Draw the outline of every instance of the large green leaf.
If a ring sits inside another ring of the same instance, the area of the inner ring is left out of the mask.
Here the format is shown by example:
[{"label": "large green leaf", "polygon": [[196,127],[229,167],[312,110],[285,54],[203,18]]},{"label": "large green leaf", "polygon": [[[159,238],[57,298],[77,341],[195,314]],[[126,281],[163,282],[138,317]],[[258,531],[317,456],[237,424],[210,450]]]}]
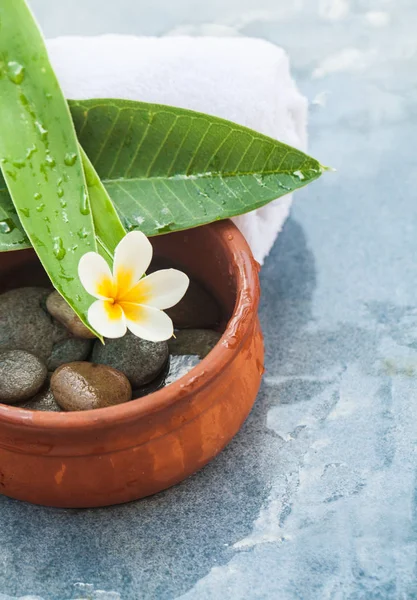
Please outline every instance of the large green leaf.
[{"label": "large green leaf", "polygon": [[139,228],[149,236],[192,227],[244,213],[264,205],[272,200],[299,188],[321,176],[322,168],[318,162],[297,150],[252,130],[218,118],[179,108],[122,100],[70,101],[71,110],[80,142],[109,192],[127,229]]},{"label": "large green leaf", "polygon": [[3,189],[1,193],[2,207],[0,229],[8,247],[19,247],[24,239],[23,232],[19,230],[16,212],[25,232],[57,290],[65,297],[86,325],[88,324],[86,315],[91,299],[77,277],[78,262],[84,253],[97,249],[92,218],[78,143],[67,104],[48,59],[41,34],[24,0],[1,0],[0,7],[0,165],[16,211]]},{"label": "large green leaf", "polygon": [[[264,205],[272,200],[306,185],[320,176],[323,169],[318,161],[293,148],[249,129],[215,117],[183,109],[126,100],[87,100],[69,102],[79,140],[110,194],[126,229],[139,228],[149,236],[192,227],[244,213]],[[0,250],[9,248],[7,235],[2,235],[0,226]],[[3,196],[0,183],[0,201],[3,207]]]}]

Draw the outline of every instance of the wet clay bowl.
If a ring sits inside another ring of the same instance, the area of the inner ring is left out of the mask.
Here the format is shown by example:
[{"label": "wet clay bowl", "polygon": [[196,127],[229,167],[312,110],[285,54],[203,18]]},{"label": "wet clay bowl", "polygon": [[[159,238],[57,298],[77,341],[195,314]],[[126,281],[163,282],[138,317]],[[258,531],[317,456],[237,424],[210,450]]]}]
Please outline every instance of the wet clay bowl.
[{"label": "wet clay bowl", "polygon": [[[156,493],[179,482],[202,467],[218,454],[239,430],[255,401],[263,371],[263,341],[257,313],[259,297],[258,267],[244,238],[230,221],[226,221],[187,231],[154,238],[152,242],[157,258],[166,258],[181,266],[190,275],[200,280],[222,306],[225,317],[225,331],[220,341],[204,360],[178,381],[148,396],[117,406],[89,411],[68,413],[38,412],[0,404],[0,492],[13,498],[55,507],[96,507],[127,502]],[[33,284],[36,257],[31,250],[0,254],[0,287],[2,291],[11,285],[12,273],[24,274],[26,286]]]}]

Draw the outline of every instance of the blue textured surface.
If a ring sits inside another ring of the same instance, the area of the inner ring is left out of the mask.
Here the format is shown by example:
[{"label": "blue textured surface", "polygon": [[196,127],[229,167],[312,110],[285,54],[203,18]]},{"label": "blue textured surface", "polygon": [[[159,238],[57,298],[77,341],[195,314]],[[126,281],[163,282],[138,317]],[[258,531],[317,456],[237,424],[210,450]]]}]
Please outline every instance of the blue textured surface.
[{"label": "blue textured surface", "polygon": [[[255,408],[239,435],[214,462],[184,483],[151,499],[112,509],[84,511],[49,510],[0,498],[0,591],[9,596],[37,595],[44,599],[85,598],[123,600],[157,599],[402,600],[417,598],[416,408],[417,338],[417,171],[416,167],[417,113],[417,12],[414,0],[302,0],[154,1],[151,8],[132,1],[77,0],[70,3],[36,0],[32,2],[47,35],[112,31],[161,34],[177,26],[188,32],[237,30],[242,34],[260,36],[283,45],[289,52],[298,84],[311,101],[310,152],[339,170],[297,194],[294,209],[261,274],[263,291],[261,318],[266,334],[266,375]],[[198,27],[198,23],[220,23],[221,27]]]}]

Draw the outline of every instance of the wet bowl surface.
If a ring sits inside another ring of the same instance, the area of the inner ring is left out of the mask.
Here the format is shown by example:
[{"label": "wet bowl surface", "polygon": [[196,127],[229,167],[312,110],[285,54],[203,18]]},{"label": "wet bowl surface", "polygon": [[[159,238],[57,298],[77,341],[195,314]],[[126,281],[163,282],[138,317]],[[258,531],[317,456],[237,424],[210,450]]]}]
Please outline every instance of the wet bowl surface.
[{"label": "wet bowl surface", "polygon": [[[157,392],[122,405],[91,411],[66,413],[38,412],[0,404],[0,492],[11,497],[43,505],[61,507],[94,507],[118,504],[150,495],[176,484],[206,464],[223,449],[243,424],[256,398],[263,372],[263,341],[257,313],[259,300],[258,267],[243,236],[229,220],[192,230],[152,238],[155,255],[179,265],[191,276],[200,280],[219,302],[225,316],[225,326],[222,338],[209,355],[181,379]],[[32,250],[0,254],[0,291],[11,287],[12,274],[19,274],[20,285],[32,285],[37,282],[31,280],[37,260]]]}]

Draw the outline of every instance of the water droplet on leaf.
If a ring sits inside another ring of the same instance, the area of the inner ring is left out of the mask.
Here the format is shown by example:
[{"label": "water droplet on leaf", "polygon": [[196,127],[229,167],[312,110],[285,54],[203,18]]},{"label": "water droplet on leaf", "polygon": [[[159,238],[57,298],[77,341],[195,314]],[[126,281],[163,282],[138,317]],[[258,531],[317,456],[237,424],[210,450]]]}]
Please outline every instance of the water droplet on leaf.
[{"label": "water droplet on leaf", "polygon": [[40,135],[42,140],[46,140],[46,139],[48,135],[48,131],[40,122],[36,120],[35,122],[35,126],[38,131],[38,132]]},{"label": "water droplet on leaf", "polygon": [[37,149],[35,145],[30,146],[32,147],[27,148],[26,153],[26,158],[29,159],[31,158],[33,154],[37,151]]},{"label": "water droplet on leaf", "polygon": [[172,227],[174,226],[174,222],[171,222],[164,225],[157,223],[157,230],[159,234],[168,233],[172,231]]},{"label": "water droplet on leaf", "polygon": [[67,166],[73,166],[75,163],[77,159],[77,155],[74,153],[67,153],[64,158],[64,161]]},{"label": "water droplet on leaf", "polygon": [[25,71],[23,66],[19,63],[15,61],[9,61],[7,67],[7,74],[9,78],[13,83],[18,85],[22,83],[25,75]]},{"label": "water droplet on leaf", "polygon": [[10,219],[5,219],[0,221],[0,233],[5,234],[11,233],[15,228],[15,226],[14,222]]},{"label": "water droplet on leaf", "polygon": [[53,248],[53,252],[57,260],[61,260],[65,257],[66,253],[66,251],[63,245],[63,239],[59,237],[55,237],[54,240]]},{"label": "water droplet on leaf", "polygon": [[83,228],[77,232],[77,234],[80,239],[84,239],[88,237],[89,233],[87,229]]},{"label": "water droplet on leaf", "polygon": [[50,154],[46,154],[45,159],[46,165],[52,168],[56,165],[56,161],[55,160]]},{"label": "water droplet on leaf", "polygon": [[291,191],[291,188],[287,186],[286,186],[279,181],[277,181],[277,183],[278,187],[286,191],[286,192]]},{"label": "water droplet on leaf", "polygon": [[84,191],[80,202],[80,210],[81,214],[86,215],[90,214],[89,200],[88,195],[86,191]]},{"label": "water droplet on leaf", "polygon": [[37,191],[34,195],[34,199],[37,200],[38,200],[42,198],[42,194],[38,192]]},{"label": "water droplet on leaf", "polygon": [[266,187],[266,185],[264,181],[263,180],[262,176],[258,175],[254,175],[254,177],[257,183],[262,187]]},{"label": "water droplet on leaf", "polygon": [[37,213],[38,212],[42,212],[44,209],[46,205],[44,203],[40,203],[40,204],[36,206]]},{"label": "water droplet on leaf", "polygon": [[57,194],[59,198],[62,198],[64,195],[64,191],[63,189],[59,187],[57,191]]},{"label": "water droplet on leaf", "polygon": [[305,175],[304,174],[301,170],[298,170],[293,172],[293,175],[301,181],[305,179]]},{"label": "water droplet on leaf", "polygon": [[27,208],[20,208],[20,212],[26,217],[28,218],[30,215],[30,210]]}]

